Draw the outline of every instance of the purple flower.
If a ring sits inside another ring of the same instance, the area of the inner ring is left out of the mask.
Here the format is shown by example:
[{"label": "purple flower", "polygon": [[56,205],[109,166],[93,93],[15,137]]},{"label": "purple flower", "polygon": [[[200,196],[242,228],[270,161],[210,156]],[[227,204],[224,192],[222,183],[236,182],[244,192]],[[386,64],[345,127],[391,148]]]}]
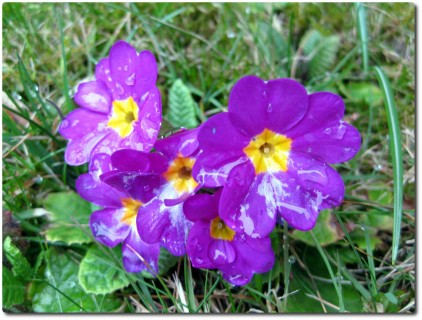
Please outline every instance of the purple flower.
[{"label": "purple flower", "polygon": [[147,193],[133,193],[118,191],[100,180],[99,176],[104,173],[111,171],[110,155],[100,153],[93,156],[90,166],[90,172],[82,175],[78,179],[76,183],[76,189],[82,198],[104,208],[93,213],[90,218],[90,226],[93,234],[97,241],[109,247],[115,247],[118,243],[123,243],[122,247],[123,261],[125,269],[129,272],[139,272],[144,270],[154,274],[158,272],[158,259],[160,251],[159,245],[145,243],[139,236],[136,225],[136,218],[139,209],[142,205],[150,200],[151,195]]},{"label": "purple flower", "polygon": [[327,92],[319,92],[308,95],[304,86],[291,79],[278,79],[266,81],[254,76],[248,76],[239,80],[233,88],[229,96],[228,112],[215,115],[202,125],[198,134],[198,139],[202,152],[198,158],[193,169],[193,175],[198,182],[209,187],[224,186],[219,207],[220,216],[230,228],[246,232],[250,237],[264,237],[270,233],[278,219],[285,219],[291,226],[300,230],[308,230],[314,227],[320,210],[333,207],[342,203],[344,195],[344,185],[340,175],[328,165],[348,161],[359,151],[361,138],[359,132],[353,127],[342,120],[345,107],[340,96]]},{"label": "purple flower", "polygon": [[257,238],[253,238],[241,231],[237,232],[231,229],[219,216],[219,202],[221,194],[221,190],[213,195],[205,194],[198,194],[188,199],[184,204],[184,211],[187,217],[194,223],[189,233],[187,244],[187,253],[194,267],[199,268],[214,269],[218,269],[223,273],[223,278],[234,285],[245,285],[250,281],[254,273],[263,273],[268,271],[272,268],[275,258],[271,246],[271,242],[269,237]]},{"label": "purple flower", "polygon": [[69,140],[65,153],[65,161],[71,165],[78,165],[88,162],[96,153],[103,153],[110,154],[119,149],[129,148],[148,152],[156,141],[161,122],[161,100],[160,93],[156,86],[157,72],[157,65],[153,54],[148,51],[137,52],[132,46],[123,41],[118,41],[112,47],[108,58],[104,58],[97,64],[95,72],[96,80],[82,83],[78,87],[74,100],[81,107],[68,114],[60,124],[59,133],[65,138]]},{"label": "purple flower", "polygon": [[112,154],[111,159],[113,165],[117,170],[101,176],[102,180],[120,190],[134,195],[144,193],[150,194],[152,198],[149,202],[139,208],[137,219],[137,227],[142,240],[150,244],[159,244],[164,247],[172,254],[178,256],[184,255],[186,251],[185,245],[188,232],[192,224],[185,216],[183,212],[183,201],[197,191],[200,187],[192,177],[191,172],[198,151],[197,134],[197,129],[181,131],[169,137],[157,141],[154,146],[157,152],[148,155],[148,161],[143,160],[147,154],[134,150],[120,150]]}]

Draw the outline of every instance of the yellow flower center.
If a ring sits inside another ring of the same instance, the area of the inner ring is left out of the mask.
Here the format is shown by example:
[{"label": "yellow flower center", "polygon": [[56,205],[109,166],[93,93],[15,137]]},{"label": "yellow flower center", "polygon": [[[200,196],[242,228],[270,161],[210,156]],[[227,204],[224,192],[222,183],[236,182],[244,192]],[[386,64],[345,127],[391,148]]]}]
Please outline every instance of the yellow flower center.
[{"label": "yellow flower center", "polygon": [[264,129],[263,132],[253,138],[252,140],[243,150],[252,162],[255,168],[256,174],[267,172],[287,171],[287,165],[288,157],[291,147],[292,140],[284,135],[276,133],[268,129]]},{"label": "yellow flower center", "polygon": [[112,106],[112,116],[108,122],[107,125],[112,128],[123,138],[127,137],[131,133],[133,129],[133,122],[138,120],[139,107],[132,97],[127,98],[129,99],[123,100],[117,100],[113,101]]},{"label": "yellow flower center", "polygon": [[133,225],[131,224],[135,223],[136,219],[135,219],[139,209],[142,205],[142,202],[135,200],[131,198],[122,198],[121,200],[124,210],[123,216],[120,221],[120,222],[124,223],[128,225]]},{"label": "yellow flower center", "polygon": [[193,178],[191,173],[193,165],[195,160],[191,158],[187,157],[183,157],[179,154],[180,155],[173,160],[168,169],[163,175],[173,186],[176,190],[176,191],[180,193],[191,192],[196,188],[198,184]]},{"label": "yellow flower center", "polygon": [[210,228],[210,234],[212,238],[217,239],[232,241],[235,235],[235,231],[230,228],[225,224],[223,220],[218,217],[216,217],[211,221]]}]

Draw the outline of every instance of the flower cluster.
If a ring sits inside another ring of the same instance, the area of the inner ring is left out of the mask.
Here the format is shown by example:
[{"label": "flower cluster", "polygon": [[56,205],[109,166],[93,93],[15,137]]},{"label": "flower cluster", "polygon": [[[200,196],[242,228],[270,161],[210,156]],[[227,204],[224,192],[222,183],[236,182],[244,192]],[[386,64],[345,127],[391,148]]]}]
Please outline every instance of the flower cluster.
[{"label": "flower cluster", "polygon": [[269,236],[276,224],[285,221],[293,228],[308,230],[314,226],[321,210],[341,205],[344,195],[344,184],[340,176],[330,165],[349,160],[359,151],[361,138],[359,132],[352,126],[343,121],[345,106],[339,95],[327,92],[308,93],[302,85],[291,79],[278,79],[266,81],[254,76],[243,77],[234,85],[229,97],[228,111],[213,116],[197,128],[189,130],[182,129],[167,138],[157,139],[161,123],[161,96],[156,86],[157,66],[153,53],[146,51],[138,52],[125,41],[119,41],[111,48],[109,57],[101,60],[95,69],[95,80],[80,84],[74,98],[80,107],[67,115],[60,125],[59,132],[69,141],[65,154],[65,161],[72,166],[89,162],[89,171],[78,178],[76,188],[81,197],[101,207],[91,215],[90,224],[93,235],[101,243],[112,248],[122,242],[123,264],[128,272],[139,272],[145,270],[153,274],[158,272],[158,260],[161,246],[176,256],[188,255],[193,266],[197,268],[218,269],[226,280],[235,285],[243,285],[249,282],[255,273],[263,273],[271,270],[275,260]]}]

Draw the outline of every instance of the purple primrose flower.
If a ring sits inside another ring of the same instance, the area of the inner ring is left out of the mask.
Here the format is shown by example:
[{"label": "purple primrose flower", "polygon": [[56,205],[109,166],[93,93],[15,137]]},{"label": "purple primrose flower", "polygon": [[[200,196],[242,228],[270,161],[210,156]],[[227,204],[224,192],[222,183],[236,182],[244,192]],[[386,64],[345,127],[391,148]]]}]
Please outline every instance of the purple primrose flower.
[{"label": "purple primrose flower", "polygon": [[302,230],[310,230],[315,224],[320,210],[333,207],[342,203],[344,195],[344,184],[339,174],[329,165],[346,161],[352,158],[359,150],[361,141],[360,133],[353,127],[342,120],[345,108],[343,101],[338,95],[327,92],[308,93],[302,85],[291,79],[278,79],[266,81],[254,76],[247,76],[237,82],[230,93],[228,107],[228,112],[219,114],[212,117],[199,128],[198,139],[202,151],[195,163],[192,174],[199,183],[209,187],[224,186],[219,205],[219,215],[229,227],[237,231],[243,231],[252,238],[266,237],[273,229],[278,219],[285,219],[292,227]]},{"label": "purple primrose flower", "polygon": [[[136,218],[140,207],[151,199],[151,194],[143,192],[134,193],[125,191],[118,191],[100,180],[99,176],[112,170],[110,159],[110,155],[100,153],[93,156],[90,166],[90,172],[79,176],[76,183],[76,189],[82,198],[104,208],[93,213],[90,218],[90,227],[96,240],[109,247],[115,247],[117,244],[122,243],[123,262],[125,269],[129,272],[134,272],[147,271],[154,274],[158,272],[158,260],[160,249],[159,244],[149,244],[143,241],[139,236],[136,224]],[[148,164],[148,159],[145,159],[144,163]]]},{"label": "purple primrose flower", "polygon": [[152,195],[151,200],[139,208],[137,219],[137,227],[142,240],[150,244],[159,244],[164,247],[172,254],[178,256],[184,255],[186,251],[185,246],[188,232],[192,224],[185,216],[183,212],[183,201],[196,192],[200,187],[192,177],[191,172],[198,151],[197,134],[197,129],[181,131],[169,137],[157,141],[154,146],[157,152],[148,154],[148,164],[143,160],[147,154],[139,151],[129,149],[116,151],[111,157],[112,163],[116,170],[100,176],[103,181],[120,190],[135,194],[147,193]]},{"label": "purple primrose flower", "polygon": [[194,222],[189,234],[187,241],[187,253],[194,267],[199,268],[218,269],[223,273],[223,278],[234,285],[245,285],[250,281],[254,273],[263,273],[268,271],[272,268],[275,259],[271,245],[271,241],[269,237],[253,238],[246,234],[242,231],[238,232],[231,229],[219,216],[219,202],[221,194],[221,189],[213,195],[205,194],[198,194],[186,200],[184,204],[184,211],[187,218]]},{"label": "purple primrose flower", "polygon": [[95,76],[96,80],[82,83],[78,87],[74,100],[81,107],[69,113],[60,124],[59,133],[65,138],[69,140],[65,153],[65,161],[71,165],[80,165],[89,161],[96,153],[103,153],[110,154],[117,150],[127,148],[145,151],[149,151],[156,141],[161,122],[161,100],[160,93],[156,86],[157,72],[157,65],[153,54],[146,50],[139,53],[130,45],[123,41],[118,41],[111,47],[109,57],[103,59],[96,65]]}]

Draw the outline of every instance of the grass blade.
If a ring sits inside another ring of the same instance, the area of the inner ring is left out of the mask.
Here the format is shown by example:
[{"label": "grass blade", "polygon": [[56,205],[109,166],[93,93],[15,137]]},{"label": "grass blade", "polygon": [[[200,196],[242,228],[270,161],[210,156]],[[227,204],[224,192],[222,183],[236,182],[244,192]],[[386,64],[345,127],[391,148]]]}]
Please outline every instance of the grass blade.
[{"label": "grass blade", "polygon": [[331,278],[339,299],[339,312],[343,313],[345,309],[344,306],[343,297],[341,291],[337,282],[337,279],[332,269],[329,261],[326,254],[316,238],[313,232],[309,231],[312,237],[316,247],[324,261],[325,264],[327,268]]},{"label": "grass blade", "polygon": [[389,130],[390,144],[390,153],[392,161],[393,173],[394,202],[393,206],[394,210],[394,220],[392,246],[392,264],[395,265],[398,253],[399,244],[400,244],[401,226],[403,199],[403,163],[401,147],[401,134],[398,116],[393,97],[393,95],[389,81],[380,67],[376,66],[375,69],[379,83],[384,93],[385,101],[385,105]]},{"label": "grass blade", "polygon": [[359,3],[356,4],[357,16],[357,23],[359,34],[360,39],[363,63],[363,69],[364,73],[367,73],[369,68],[369,64],[368,43],[368,39],[366,23],[366,10],[363,4],[359,2]]}]

